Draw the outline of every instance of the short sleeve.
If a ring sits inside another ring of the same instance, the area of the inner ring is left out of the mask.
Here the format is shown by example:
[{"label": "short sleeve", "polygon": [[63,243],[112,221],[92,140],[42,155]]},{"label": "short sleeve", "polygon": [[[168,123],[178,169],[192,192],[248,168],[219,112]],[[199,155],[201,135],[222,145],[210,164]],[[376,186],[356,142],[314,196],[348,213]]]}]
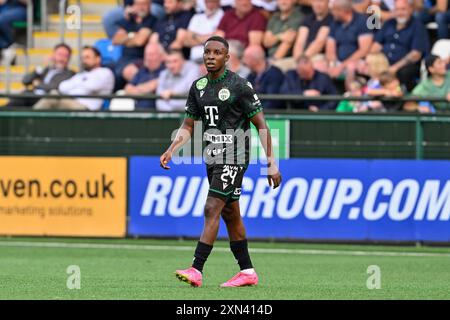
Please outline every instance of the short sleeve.
[{"label": "short sleeve", "polygon": [[258,11],[255,14],[255,15],[251,21],[249,31],[264,31],[266,30],[267,22],[266,18]]},{"label": "short sleeve", "polygon": [[384,43],[385,32],[387,27],[387,23],[389,22],[386,22],[385,25],[383,25],[381,29],[376,32],[375,35],[374,41],[380,44],[381,45],[385,44]]},{"label": "short sleeve", "polygon": [[242,86],[240,94],[240,98],[239,98],[241,106],[245,115],[249,118],[253,117],[257,113],[262,111],[262,105],[260,101],[258,96],[254,90],[251,84],[247,81],[240,85]]},{"label": "short sleeve", "polygon": [[305,27],[309,29],[310,29],[312,24],[313,20],[312,14],[308,14],[308,16],[307,14],[305,18],[301,23],[301,27]]},{"label": "short sleeve", "polygon": [[191,86],[185,108],[185,116],[191,118],[195,120],[200,120],[201,116],[200,112],[195,93],[195,83]]},{"label": "short sleeve", "polygon": [[373,32],[367,25],[366,19],[364,16],[360,15],[358,15],[358,25],[357,23],[358,28],[357,31],[358,37],[362,36],[366,36],[368,35],[373,36]]},{"label": "short sleeve", "polygon": [[338,25],[337,22],[334,21],[331,23],[329,35],[328,37],[334,40],[335,40],[336,36],[336,30],[338,29]]},{"label": "short sleeve", "polygon": [[156,22],[156,18],[154,16],[150,15],[144,19],[144,20],[141,26],[143,28],[147,28],[151,30],[153,30]]},{"label": "short sleeve", "polygon": [[121,18],[117,23],[117,25],[121,28],[125,29],[127,32],[129,27],[129,22],[125,18]]},{"label": "short sleeve", "polygon": [[423,54],[427,53],[429,50],[429,39],[428,34],[424,26],[420,23],[416,23],[415,25],[414,34],[411,47],[412,50],[416,50],[422,53]]}]

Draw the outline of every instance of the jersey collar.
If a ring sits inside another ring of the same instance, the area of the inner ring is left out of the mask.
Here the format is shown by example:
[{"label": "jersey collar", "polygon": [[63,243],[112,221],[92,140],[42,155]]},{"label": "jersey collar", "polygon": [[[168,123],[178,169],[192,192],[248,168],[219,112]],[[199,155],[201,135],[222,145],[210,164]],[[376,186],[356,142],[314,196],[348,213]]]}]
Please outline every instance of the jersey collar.
[{"label": "jersey collar", "polygon": [[228,73],[228,69],[225,69],[225,70],[217,79],[211,80],[208,75],[208,79],[211,84],[214,84],[222,81],[223,80],[224,80]]}]

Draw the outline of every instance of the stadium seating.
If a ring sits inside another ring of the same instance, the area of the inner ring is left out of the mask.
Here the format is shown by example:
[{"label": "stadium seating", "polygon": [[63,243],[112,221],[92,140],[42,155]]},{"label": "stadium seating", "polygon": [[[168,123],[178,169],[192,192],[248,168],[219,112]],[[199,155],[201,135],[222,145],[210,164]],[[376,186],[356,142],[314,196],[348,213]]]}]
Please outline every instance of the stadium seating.
[{"label": "stadium seating", "polygon": [[[24,88],[21,82],[24,75],[31,70],[32,66],[40,65],[44,64],[46,59],[52,51],[52,48],[63,39],[65,43],[72,47],[73,51],[71,63],[71,68],[77,71],[80,67],[78,44],[78,31],[66,29],[62,37],[60,33],[61,24],[60,21],[60,16],[56,10],[58,1],[42,0],[33,1],[34,5],[34,25],[33,30],[34,48],[26,48],[26,34],[27,22],[15,22],[13,25],[16,30],[17,36],[15,41],[21,45],[16,50],[16,54],[13,65],[8,68],[3,60],[0,69],[0,92],[8,91],[14,93],[21,92]],[[82,16],[81,20],[82,26],[82,45],[93,45],[101,52],[104,65],[108,65],[118,60],[123,49],[119,46],[113,46],[111,42],[107,37],[103,28],[102,21],[103,14],[118,6],[118,0],[67,0],[67,5],[75,5],[80,1],[82,6]],[[446,39],[435,42],[432,53],[444,56],[449,54],[450,40]],[[47,28],[41,29],[41,15],[46,13],[41,13],[41,1],[47,1],[48,8],[52,5],[55,9],[47,14]],[[435,34],[436,24],[432,22],[427,24],[427,28],[431,34]],[[423,64],[422,69],[422,76],[426,75],[426,71]],[[5,99],[0,99],[0,106],[4,105],[6,101]],[[65,21],[70,17],[66,14]]]}]

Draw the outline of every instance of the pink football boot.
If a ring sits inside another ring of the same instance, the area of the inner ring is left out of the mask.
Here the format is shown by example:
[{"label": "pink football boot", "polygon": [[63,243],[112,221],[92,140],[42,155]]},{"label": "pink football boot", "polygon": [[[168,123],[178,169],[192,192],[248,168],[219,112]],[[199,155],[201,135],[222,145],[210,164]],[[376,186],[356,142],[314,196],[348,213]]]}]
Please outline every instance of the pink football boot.
[{"label": "pink football boot", "polygon": [[255,271],[251,274],[247,274],[242,272],[239,272],[232,278],[226,282],[221,285],[221,287],[237,287],[246,286],[257,285],[258,283],[258,277]]},{"label": "pink football boot", "polygon": [[202,273],[200,272],[196,269],[192,267],[189,268],[184,270],[176,270],[175,274],[176,276],[179,280],[187,283],[194,287],[200,287],[202,284]]}]

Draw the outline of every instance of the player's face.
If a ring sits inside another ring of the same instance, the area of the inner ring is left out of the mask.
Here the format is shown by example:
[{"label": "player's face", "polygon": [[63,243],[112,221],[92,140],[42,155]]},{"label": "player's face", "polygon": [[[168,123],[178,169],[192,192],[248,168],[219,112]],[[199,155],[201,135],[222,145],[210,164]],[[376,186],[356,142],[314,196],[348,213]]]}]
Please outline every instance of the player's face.
[{"label": "player's face", "polygon": [[224,68],[226,63],[229,59],[229,55],[225,46],[221,42],[215,41],[210,41],[206,43],[204,49],[204,53],[203,55],[204,63],[208,72],[216,72]]}]

